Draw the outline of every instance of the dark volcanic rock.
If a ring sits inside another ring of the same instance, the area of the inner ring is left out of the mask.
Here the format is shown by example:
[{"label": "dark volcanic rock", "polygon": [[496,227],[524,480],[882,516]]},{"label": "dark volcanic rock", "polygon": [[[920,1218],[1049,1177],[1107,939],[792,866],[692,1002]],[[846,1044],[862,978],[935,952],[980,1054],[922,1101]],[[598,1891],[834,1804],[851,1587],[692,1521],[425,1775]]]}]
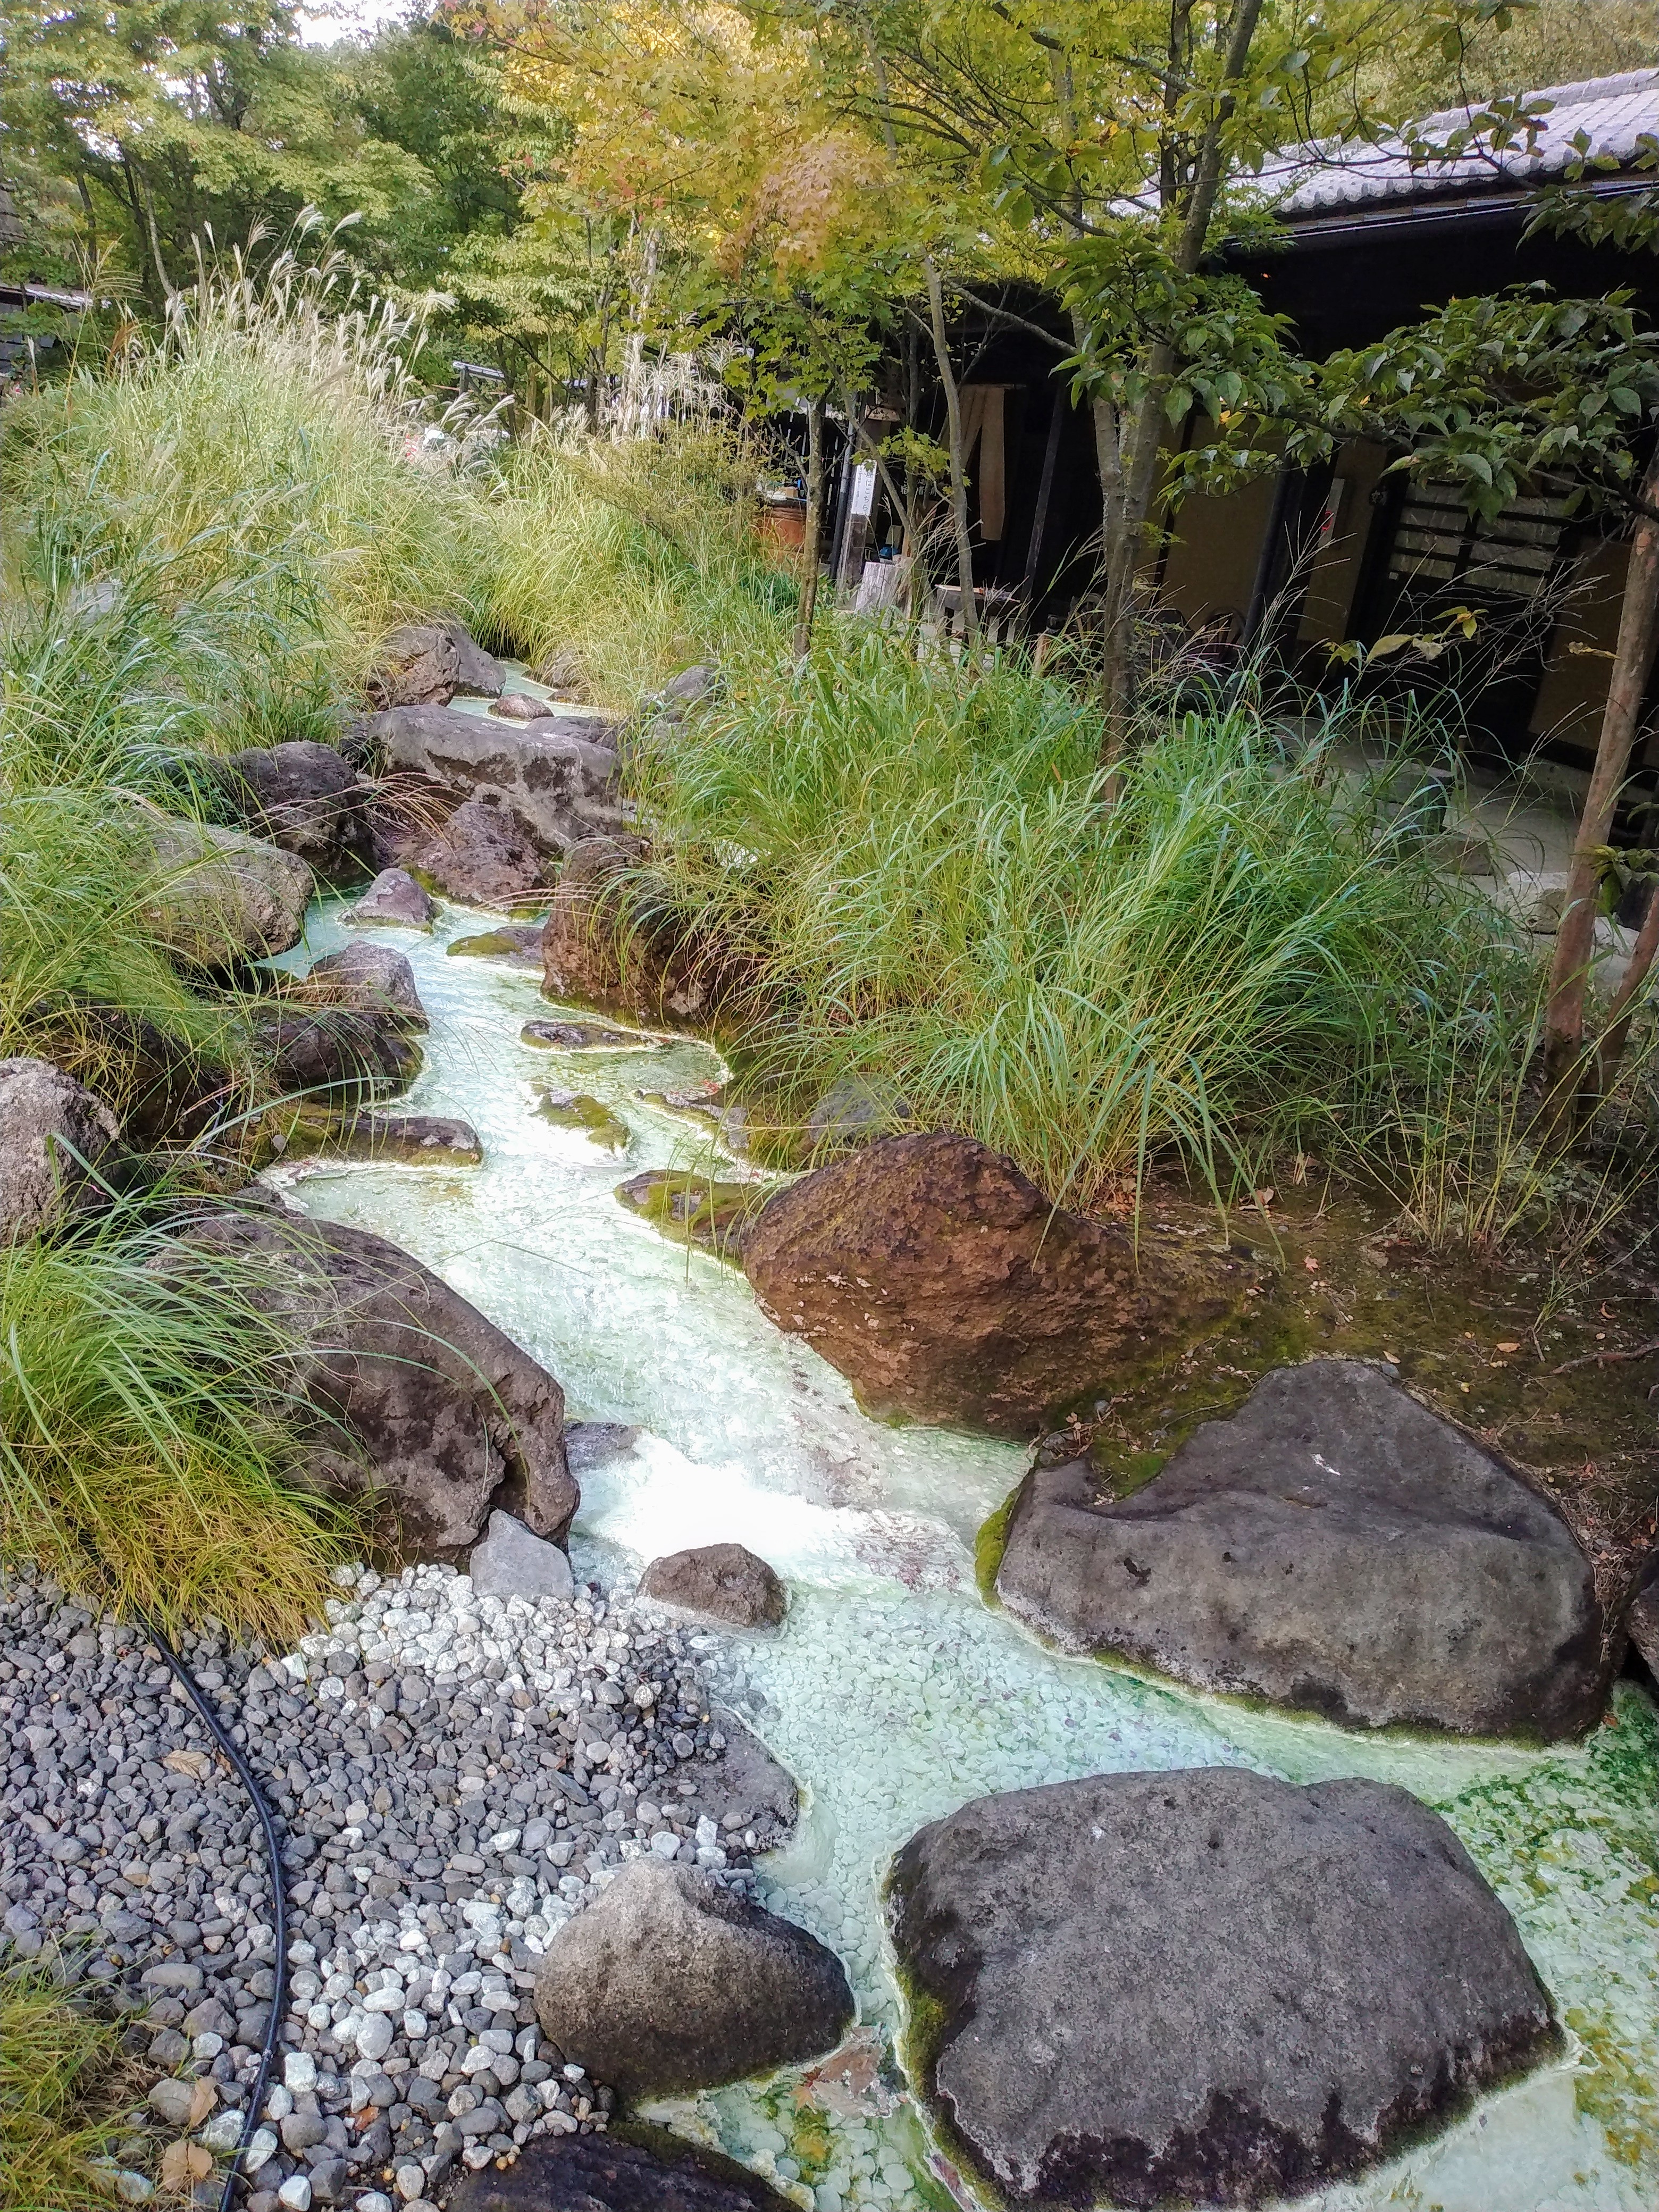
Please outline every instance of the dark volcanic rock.
[{"label": "dark volcanic rock", "polygon": [[569,2057],[629,2098],[713,2087],[809,2058],[835,2046],[853,2017],[853,1998],[839,1960],[805,1931],[743,1900],[698,1870],[643,1858],[629,1862],[598,1901],[563,1925],[550,1942],[536,1978],[535,2000],[543,2029]]},{"label": "dark volcanic rock", "polygon": [[783,1585],[769,1565],[739,1543],[718,1543],[659,1557],[648,1564],[640,1583],[641,1595],[710,1620],[744,1627],[775,1626],[785,1618],[786,1597]]},{"label": "dark volcanic rock", "polygon": [[187,965],[216,974],[285,951],[301,941],[306,910],[315,888],[312,870],[298,855],[237,830],[192,820],[161,817],[133,802],[130,818],[148,842],[151,876],[143,897],[146,919],[169,951]]},{"label": "dark volcanic rock", "polygon": [[389,946],[358,939],[315,961],[307,980],[338,993],[341,1002],[384,1011],[398,1017],[408,1029],[424,1032],[429,1024],[416,988],[412,966],[405,956]]},{"label": "dark volcanic rock", "polygon": [[602,715],[564,711],[528,725],[441,707],[406,707],[374,716],[358,726],[358,739],[391,769],[417,772],[440,783],[454,800],[494,792],[521,817],[544,854],[561,854],[582,839],[608,833],[622,823],[612,720]]},{"label": "dark volcanic rock", "polygon": [[348,926],[404,926],[428,931],[437,911],[434,901],[406,870],[399,867],[388,867],[375,878],[360,900],[342,918]]},{"label": "dark volcanic rock", "polygon": [[1240,1261],[1143,1228],[1138,1241],[1127,1227],[1097,1224],[1057,1208],[1006,1158],[961,1135],[938,1133],[889,1138],[807,1176],[775,1194],[744,1234],[743,1261],[763,1310],[780,1327],[802,1336],[854,1384],[862,1405],[878,1418],[900,1416],[1024,1437],[1155,1354],[1181,1346],[1231,1309],[1249,1280]]},{"label": "dark volcanic rock", "polygon": [[1650,1553],[1638,1577],[1628,1613],[1628,1630],[1631,1643],[1656,1680],[1659,1683],[1659,1548]]},{"label": "dark volcanic rock", "polygon": [[257,1013],[251,1024],[254,1044],[271,1085],[282,1095],[324,1092],[336,1104],[353,1104],[406,1085],[420,1069],[422,1054],[409,1036],[409,1024],[381,1008],[306,1004],[296,998]]},{"label": "dark volcanic rock", "polygon": [[74,1079],[49,1061],[33,1058],[0,1059],[0,1246],[52,1227],[71,1206],[80,1187],[115,1142],[120,1127],[112,1111]]},{"label": "dark volcanic rock", "polygon": [[767,1851],[784,1841],[796,1824],[799,1797],[794,1779],[747,1725],[726,1708],[715,1705],[710,1716],[726,1742],[712,1762],[697,1761],[696,1796],[698,1811],[713,1818],[729,1841],[732,1836],[753,1837],[752,1848]]},{"label": "dark volcanic rock", "polygon": [[366,687],[369,700],[380,709],[429,702],[447,703],[458,687],[460,658],[459,647],[448,624],[404,624],[388,634],[379,649],[375,668]]},{"label": "dark volcanic rock", "polygon": [[319,1432],[310,1458],[312,1479],[329,1494],[355,1496],[369,1485],[387,1493],[410,1546],[451,1551],[476,1538],[492,1505],[511,1511],[539,1535],[562,1541],[580,1498],[562,1448],[563,1395],[556,1380],[442,1280],[393,1244],[354,1228],[293,1219],[273,1211],[228,1209],[203,1216],[174,1263],[185,1272],[195,1250],[233,1255],[246,1289],[298,1343],[297,1378],[307,1396],[344,1430]]},{"label": "dark volcanic rock", "polygon": [[613,1028],[601,1023],[551,1019],[534,1019],[523,1024],[520,1034],[522,1042],[537,1048],[572,1052],[591,1050],[657,1050],[664,1041],[635,1030]]},{"label": "dark volcanic rock", "polygon": [[1086,1462],[1033,1470],[1018,1504],[996,1585],[1006,1605],[1070,1651],[1109,1650],[1205,1689],[1262,1696],[1358,1726],[1426,1725],[1478,1735],[1574,1735],[1591,1724],[1602,1709],[1601,1622],[1589,1563],[1556,1510],[1497,1457],[1418,1403],[1377,1369],[1356,1360],[1322,1359],[1268,1374],[1238,1414],[1200,1427],[1152,1481],[1124,1500],[1100,1499]]},{"label": "dark volcanic rock", "polygon": [[1443,1821],[1401,1789],[1357,1779],[1301,1788],[1232,1769],[1100,1777],[975,1801],[915,1836],[894,1861],[889,1908],[901,1968],[923,2006],[921,2091],[976,2164],[1014,2203],[1243,2203],[1310,2190],[1390,2155],[1418,2129],[1559,2046],[1548,2000],[1507,1913]]},{"label": "dark volcanic rock", "polygon": [[370,794],[343,756],[332,746],[309,741],[290,741],[269,748],[243,750],[230,756],[225,768],[232,794],[243,808],[248,830],[303,860],[317,872],[330,877],[354,861],[366,861],[373,847],[367,808]]},{"label": "dark volcanic rock", "polygon": [[662,2130],[629,2122],[603,2135],[546,2137],[532,2143],[505,2172],[489,2166],[464,2178],[448,2197],[450,2212],[796,2212],[793,2205],[732,2160]]},{"label": "dark volcanic rock", "polygon": [[507,803],[489,793],[465,800],[416,854],[412,863],[447,896],[464,903],[506,910],[546,899],[542,857],[528,825]]},{"label": "dark volcanic rock", "polygon": [[433,626],[445,633],[456,647],[455,692],[461,695],[492,698],[499,695],[507,679],[507,672],[502,663],[479,646],[465,626],[454,617],[443,617]]},{"label": "dark volcanic rock", "polygon": [[541,921],[526,924],[507,924],[499,928],[453,939],[447,947],[447,957],[504,957],[516,965],[540,967]]}]

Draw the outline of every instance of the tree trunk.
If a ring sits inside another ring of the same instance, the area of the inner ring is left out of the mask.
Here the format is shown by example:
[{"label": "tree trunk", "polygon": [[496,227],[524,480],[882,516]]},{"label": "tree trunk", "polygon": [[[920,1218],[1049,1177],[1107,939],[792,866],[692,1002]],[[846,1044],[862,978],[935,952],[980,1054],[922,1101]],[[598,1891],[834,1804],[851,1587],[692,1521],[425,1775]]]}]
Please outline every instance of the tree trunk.
[{"label": "tree trunk", "polygon": [[1595,1103],[1607,1097],[1613,1086],[1624,1055],[1633,1017],[1633,1003],[1651,970],[1659,945],[1659,885],[1655,886],[1624,976],[1613,996],[1608,1010],[1608,1025],[1597,1048],[1595,1078]]},{"label": "tree trunk", "polygon": [[819,555],[823,498],[823,434],[826,403],[821,398],[811,400],[808,409],[809,447],[806,505],[804,535],[805,568],[794,639],[794,657],[798,662],[807,658],[819,580]]},{"label": "tree trunk", "polygon": [[[1544,1075],[1547,1096],[1557,1097],[1576,1085],[1584,1061],[1584,1005],[1605,851],[1627,769],[1655,648],[1659,600],[1659,524],[1639,514],[1632,540],[1618,637],[1591,781],[1583,802],[1551,968],[1544,1044]],[[1646,471],[1641,496],[1648,507],[1659,501],[1659,453]]]},{"label": "tree trunk", "polygon": [[965,464],[959,391],[951,360],[944,314],[942,288],[937,265],[930,253],[922,258],[928,295],[933,343],[946,405],[953,531],[962,613],[967,651],[971,660],[978,656],[977,608],[974,595],[971,548],[967,513]]}]

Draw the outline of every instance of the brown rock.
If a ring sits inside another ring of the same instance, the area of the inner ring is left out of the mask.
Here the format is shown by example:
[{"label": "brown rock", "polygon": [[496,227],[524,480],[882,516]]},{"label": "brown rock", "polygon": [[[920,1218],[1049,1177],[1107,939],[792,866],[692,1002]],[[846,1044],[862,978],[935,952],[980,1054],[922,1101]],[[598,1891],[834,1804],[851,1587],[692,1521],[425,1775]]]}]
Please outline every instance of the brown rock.
[{"label": "brown rock", "polygon": [[601,1008],[646,1024],[691,1026],[712,1023],[732,995],[738,981],[732,966],[638,875],[647,851],[639,839],[594,836],[571,846],[566,858],[543,934],[544,994],[550,999]]},{"label": "brown rock", "polygon": [[436,836],[419,852],[413,863],[443,894],[463,903],[507,910],[544,897],[542,857],[528,826],[509,805],[488,793],[467,800],[453,812]]},{"label": "brown rock", "polygon": [[744,1233],[743,1262],[763,1311],[779,1326],[803,1337],[852,1382],[868,1412],[1026,1437],[1152,1356],[1182,1345],[1228,1311],[1249,1281],[1242,1262],[1142,1229],[1138,1242],[1127,1228],[1094,1223],[1056,1207],[1010,1161],[964,1136],[941,1133],[889,1138],[806,1176],[774,1196]]},{"label": "brown rock", "polygon": [[708,1620],[744,1627],[775,1626],[785,1618],[786,1599],[783,1585],[769,1565],[740,1544],[726,1542],[690,1549],[655,1559],[647,1566],[639,1588],[642,1595]]},{"label": "brown rock", "polygon": [[1659,1548],[1650,1553],[1638,1579],[1628,1615],[1628,1631],[1631,1643],[1655,1680],[1659,1682]]},{"label": "brown rock", "polygon": [[694,1245],[721,1261],[738,1261],[747,1232],[766,1202],[767,1192],[761,1185],[719,1182],[686,1170],[648,1169],[617,1185],[615,1196],[632,1211],[641,1214],[669,1241]]},{"label": "brown rock", "polygon": [[419,996],[411,964],[404,955],[386,945],[355,939],[343,946],[314,961],[307,980],[319,996],[337,994],[339,1002],[395,1014],[410,1030],[425,1031],[429,1024]]},{"label": "brown rock", "polygon": [[244,811],[247,830],[300,858],[325,877],[369,856],[370,836],[367,807],[371,794],[337,750],[324,744],[295,740],[271,747],[240,750],[230,756],[224,768],[232,798]]}]

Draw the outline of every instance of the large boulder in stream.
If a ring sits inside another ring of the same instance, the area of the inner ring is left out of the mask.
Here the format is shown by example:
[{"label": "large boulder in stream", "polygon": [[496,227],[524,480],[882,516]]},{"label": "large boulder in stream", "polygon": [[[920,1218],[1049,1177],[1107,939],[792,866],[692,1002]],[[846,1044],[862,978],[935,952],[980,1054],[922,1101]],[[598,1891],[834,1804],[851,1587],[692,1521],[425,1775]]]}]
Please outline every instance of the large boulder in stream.
[{"label": "large boulder in stream", "polygon": [[526,724],[439,706],[398,707],[367,719],[356,730],[356,742],[391,770],[417,773],[436,781],[454,801],[494,792],[524,820],[543,854],[561,854],[582,839],[615,830],[622,822],[612,719],[586,711],[550,709],[547,716]]},{"label": "large boulder in stream", "polygon": [[565,2054],[626,2098],[690,2093],[799,2063],[834,2048],[854,2018],[854,1999],[840,1961],[805,1930],[743,1899],[697,1869],[641,1857],[628,1863],[597,1899],[556,1932],[537,1973],[533,1996],[543,2030]]},{"label": "large boulder in stream", "polygon": [[742,1261],[763,1310],[780,1327],[802,1337],[852,1382],[866,1412],[1025,1437],[1149,1358],[1182,1345],[1231,1310],[1252,1279],[1239,1258],[1152,1230],[1095,1223],[1057,1207],[1008,1160],[965,1136],[942,1133],[892,1137],[805,1176],[774,1196],[743,1234]]},{"label": "large boulder in stream", "polygon": [[961,2152],[1012,2204],[1247,2203],[1316,2190],[1387,2157],[1468,2099],[1559,2048],[1549,2001],[1508,1914],[1443,1821],[1401,1788],[1347,1779],[1302,1789],[1247,1771],[1219,1769],[1103,1776],[977,1800],[918,1832],[896,1857],[890,1887],[890,1917],[917,2042],[915,2085]]},{"label": "large boulder in stream", "polygon": [[309,1474],[317,1488],[336,1497],[380,1492],[396,1510],[404,1542],[412,1551],[452,1553],[474,1540],[494,1507],[511,1513],[538,1535],[562,1542],[580,1498],[562,1449],[563,1395],[556,1380],[436,1275],[397,1246],[356,1228],[293,1218],[275,1209],[235,1207],[204,1212],[179,1245],[173,1265],[185,1276],[194,1255],[229,1258],[243,1293],[258,1303],[295,1345],[297,1385],[325,1419],[310,1440]]},{"label": "large boulder in stream", "polygon": [[1605,1694],[1601,1619],[1589,1563],[1555,1509],[1494,1454],[1413,1399],[1378,1368],[1350,1359],[1319,1359],[1267,1374],[1237,1414],[1200,1427],[1152,1482],[1121,1500],[1103,1496],[1087,1460],[1032,1470],[1016,1507],[995,1586],[1008,1608],[1068,1651],[1115,1653],[1200,1688],[1265,1698],[1355,1726],[1422,1725],[1479,1735],[1519,1734],[1545,1740],[1581,1735],[1600,1715]]},{"label": "large boulder in stream", "polygon": [[429,1025],[409,958],[391,946],[356,939],[313,962],[307,979],[315,992],[337,994],[340,1002],[388,1013],[411,1030],[425,1031]]},{"label": "large boulder in stream", "polygon": [[18,1056],[0,1060],[0,1247],[51,1228],[72,1206],[78,1191],[118,1137],[119,1125],[110,1108],[50,1060]]},{"label": "large boulder in stream", "polygon": [[447,897],[469,905],[506,911],[546,900],[543,856],[530,827],[512,805],[494,793],[486,793],[465,801],[416,855],[411,865]]}]

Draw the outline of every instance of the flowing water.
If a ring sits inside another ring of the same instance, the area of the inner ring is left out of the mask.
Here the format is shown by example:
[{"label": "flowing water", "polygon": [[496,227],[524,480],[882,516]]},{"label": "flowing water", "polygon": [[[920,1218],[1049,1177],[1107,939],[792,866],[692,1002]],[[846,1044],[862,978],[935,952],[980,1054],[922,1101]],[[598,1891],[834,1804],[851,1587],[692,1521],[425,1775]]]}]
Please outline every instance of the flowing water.
[{"label": "flowing water", "polygon": [[[948,2205],[950,2180],[890,2062],[897,2009],[878,1891],[889,1856],[919,1826],[978,1795],[1107,1771],[1236,1762],[1298,1782],[1356,1773],[1403,1783],[1445,1815],[1509,1907],[1570,2031],[1566,2058],[1492,2099],[1432,2142],[1352,2184],[1299,2201],[1333,2212],[1401,2205],[1449,2212],[1652,2212],[1659,2203],[1659,1855],[1654,1828],[1659,1729],[1652,1704],[1631,1685],[1586,1747],[1541,1753],[1354,1735],[1165,1687],[1048,1652],[979,1598],[972,1567],[975,1532],[1019,1479],[1024,1455],[1006,1445],[866,1420],[838,1375],[763,1320],[740,1273],[665,1240],[614,1198],[616,1183],[644,1167],[710,1163],[706,1142],[680,1117],[638,1097],[720,1074],[714,1053],[692,1040],[645,1053],[557,1054],[523,1045],[520,1024],[549,1011],[533,975],[500,960],[446,955],[449,939],[492,927],[491,919],[447,907],[434,933],[375,932],[410,958],[433,1027],[407,1109],[462,1115],[478,1129],[485,1158],[472,1170],[308,1163],[271,1177],[306,1212],[386,1235],[433,1267],[559,1376],[574,1417],[629,1422],[643,1431],[635,1451],[588,1475],[571,1543],[578,1570],[625,1588],[651,1556],[700,1542],[743,1540],[789,1580],[790,1615],[775,1637],[720,1639],[711,1656],[768,1742],[802,1783],[803,1820],[789,1846],[762,1863],[773,1905],[831,1944],[848,1965],[871,2046],[888,2060],[863,2090],[788,2078],[656,2108],[676,2127],[719,2144],[815,2210]],[[629,1124],[629,1150],[615,1155],[535,1111],[549,1084],[597,1096]],[[307,944],[282,964],[299,968],[346,939],[331,903],[314,909]]]}]

